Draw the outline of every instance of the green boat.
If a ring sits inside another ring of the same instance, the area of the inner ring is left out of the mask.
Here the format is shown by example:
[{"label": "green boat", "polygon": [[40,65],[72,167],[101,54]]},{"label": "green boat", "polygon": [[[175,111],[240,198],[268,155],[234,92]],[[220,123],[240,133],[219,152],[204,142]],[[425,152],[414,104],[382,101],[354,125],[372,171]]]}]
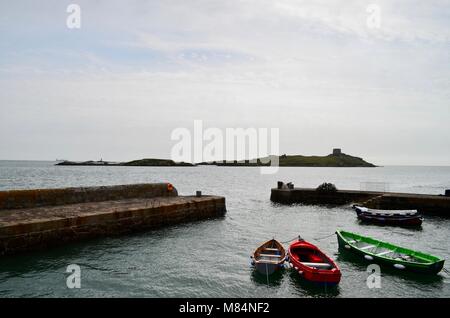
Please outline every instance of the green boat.
[{"label": "green boat", "polygon": [[365,260],[386,265],[398,269],[430,274],[436,274],[442,270],[445,260],[435,256],[401,247],[385,242],[380,241],[372,238],[359,235],[355,233],[339,230],[336,231],[339,247],[340,249],[349,251],[362,256]]}]

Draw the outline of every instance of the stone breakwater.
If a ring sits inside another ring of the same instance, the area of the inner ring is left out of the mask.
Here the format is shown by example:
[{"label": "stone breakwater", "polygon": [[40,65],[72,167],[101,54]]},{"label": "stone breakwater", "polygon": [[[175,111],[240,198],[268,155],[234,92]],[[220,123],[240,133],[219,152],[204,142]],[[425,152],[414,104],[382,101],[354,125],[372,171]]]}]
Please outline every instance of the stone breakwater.
[{"label": "stone breakwater", "polygon": [[146,184],[76,188],[5,191],[0,192],[0,255],[6,255],[26,251],[45,248],[94,237],[123,234],[181,223],[222,216],[226,213],[225,198],[217,196],[179,196],[176,189],[165,183],[158,184]]},{"label": "stone breakwater", "polygon": [[444,217],[450,217],[450,197],[441,195],[412,194],[406,193],[377,192],[367,191],[341,190],[334,192],[321,192],[314,189],[303,188],[283,189],[273,188],[271,191],[271,201],[283,204],[304,204],[333,205],[337,206],[354,203],[355,204],[361,204],[367,207],[377,209],[416,209],[423,214],[432,214]]}]

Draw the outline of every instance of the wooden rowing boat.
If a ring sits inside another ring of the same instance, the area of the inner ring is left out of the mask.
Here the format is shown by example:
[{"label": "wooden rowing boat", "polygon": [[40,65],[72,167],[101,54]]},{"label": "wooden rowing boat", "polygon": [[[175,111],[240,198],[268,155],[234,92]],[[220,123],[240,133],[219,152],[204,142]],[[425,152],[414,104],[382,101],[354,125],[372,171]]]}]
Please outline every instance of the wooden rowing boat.
[{"label": "wooden rowing boat", "polygon": [[340,230],[336,231],[339,247],[340,249],[349,251],[361,256],[366,260],[388,266],[401,270],[406,270],[423,273],[436,274],[442,270],[445,260],[435,256],[405,248],[397,246],[393,244],[381,241],[354,233]]},{"label": "wooden rowing boat", "polygon": [[292,266],[305,280],[318,283],[335,284],[339,284],[341,277],[341,273],[339,268],[336,263],[316,246],[300,238],[299,240],[291,244],[288,251],[289,261],[292,265]]},{"label": "wooden rowing boat", "polygon": [[358,219],[364,222],[387,225],[410,226],[419,226],[422,224],[423,218],[418,212],[417,210],[383,210],[371,209],[357,205],[353,206],[357,214]]},{"label": "wooden rowing boat", "polygon": [[253,264],[259,273],[266,275],[272,274],[279,269],[283,267],[284,261],[285,263],[286,254],[285,250],[281,243],[273,239],[264,243],[256,249],[252,257],[252,266]]}]

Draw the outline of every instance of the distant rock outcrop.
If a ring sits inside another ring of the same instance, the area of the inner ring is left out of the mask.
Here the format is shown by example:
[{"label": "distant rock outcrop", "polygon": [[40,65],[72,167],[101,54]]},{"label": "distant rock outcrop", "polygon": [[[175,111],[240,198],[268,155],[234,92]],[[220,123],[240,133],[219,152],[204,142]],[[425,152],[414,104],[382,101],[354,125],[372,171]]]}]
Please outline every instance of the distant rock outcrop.
[{"label": "distant rock outcrop", "polygon": [[194,166],[193,164],[182,162],[174,162],[173,160],[165,159],[156,159],[150,158],[148,159],[143,159],[119,163],[121,162],[96,161],[86,161],[82,162],[66,161],[60,162],[55,165],[62,166]]},{"label": "distant rock outcrop", "polygon": [[172,160],[166,159],[155,159],[152,158],[148,159],[143,159],[127,162],[120,165],[127,166],[194,166],[194,165],[190,163],[180,162],[176,162]]},{"label": "distant rock outcrop", "polygon": [[[69,161],[65,161],[55,164],[62,166],[184,166],[191,167],[199,165],[230,166],[267,166],[271,165],[270,158],[272,161],[277,158],[276,155],[264,158],[260,158],[256,160],[249,160],[228,162],[224,161],[212,162],[203,162],[198,164],[194,164],[183,162],[178,162],[168,159],[160,159],[150,158],[124,162],[92,161],[79,162]],[[367,162],[361,158],[352,156],[342,153],[340,149],[334,149],[332,154],[325,156],[282,155],[278,157],[279,166],[282,167],[376,167],[374,164]]]},{"label": "distant rock outcrop", "polygon": [[[333,154],[325,156],[314,156],[292,155],[287,155],[285,154],[278,157],[279,165],[281,167],[377,167],[373,164],[368,162],[359,157],[356,157],[342,153],[340,150],[335,149]],[[233,166],[269,166],[268,161],[271,157],[273,161],[276,157],[275,155],[270,157],[262,158],[255,160],[251,160],[228,162],[223,162],[201,163],[201,165]]]}]

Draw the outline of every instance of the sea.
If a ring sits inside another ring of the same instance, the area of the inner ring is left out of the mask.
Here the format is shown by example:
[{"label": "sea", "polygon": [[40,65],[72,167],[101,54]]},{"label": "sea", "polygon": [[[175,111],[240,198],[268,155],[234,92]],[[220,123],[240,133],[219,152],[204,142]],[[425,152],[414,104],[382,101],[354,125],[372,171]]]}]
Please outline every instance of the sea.
[{"label": "sea", "polygon": [[[204,194],[220,195],[226,198],[227,212],[224,217],[189,223],[127,235],[99,238],[44,250],[0,258],[0,297],[402,297],[450,297],[450,278],[445,271],[433,276],[413,274],[383,267],[374,271],[366,261],[339,252],[335,233],[337,229],[347,230],[441,257],[447,260],[445,266],[450,269],[450,219],[426,215],[422,227],[417,229],[360,224],[350,205],[335,207],[307,205],[280,205],[270,201],[271,188],[276,187],[277,181],[292,182],[297,187],[316,187],[324,182],[332,182],[338,189],[373,190],[411,193],[444,194],[445,189],[450,189],[450,167],[402,166],[390,166],[371,168],[282,167],[274,174],[263,175],[258,167],[136,167],[56,166],[54,161],[0,161],[0,190],[73,187],[162,182],[171,182],[181,195],[192,195],[199,190]],[[267,277],[255,272],[251,265],[250,254],[264,241],[275,238],[288,247],[290,241],[299,235],[317,245],[337,262],[341,269],[342,279],[338,286],[332,287],[306,283],[293,269],[285,268],[275,275]],[[68,270],[72,264],[80,267],[80,288],[72,288],[67,282],[71,274]]]}]

